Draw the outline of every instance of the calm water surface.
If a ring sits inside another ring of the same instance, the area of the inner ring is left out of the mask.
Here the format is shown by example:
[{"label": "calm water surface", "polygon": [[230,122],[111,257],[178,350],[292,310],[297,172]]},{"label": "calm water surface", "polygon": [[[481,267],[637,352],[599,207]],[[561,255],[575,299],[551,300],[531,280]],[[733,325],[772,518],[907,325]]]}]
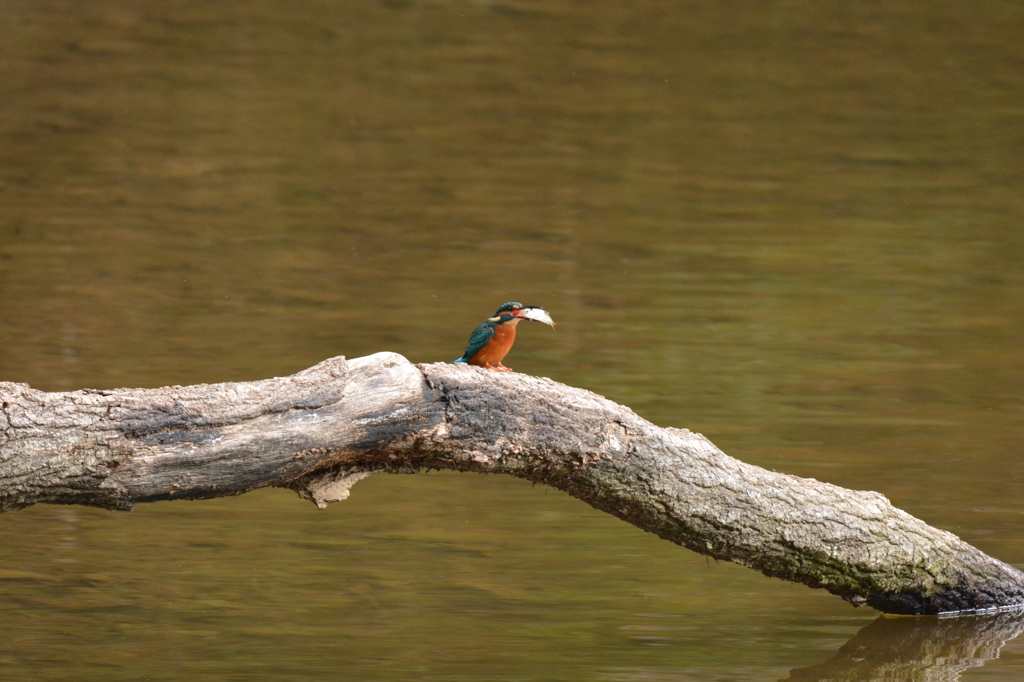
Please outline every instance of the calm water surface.
[{"label": "calm water surface", "polygon": [[[506,299],[545,305],[560,327],[523,327],[509,365],[606,395],[660,425],[693,428],[745,462],[887,495],[896,505],[1024,568],[1024,59],[1024,6],[1000,1],[915,3],[419,2],[0,2],[0,378],[50,390],[248,380],[293,373],[328,357],[392,350],[420,363],[457,358],[473,326]],[[437,473],[370,478],[325,512],[279,489],[211,502],[144,505],[131,514],[41,506],[0,517],[0,677],[13,680],[226,679],[550,680],[1023,679],[1021,618],[896,619],[674,547],[552,490],[509,479]]]}]

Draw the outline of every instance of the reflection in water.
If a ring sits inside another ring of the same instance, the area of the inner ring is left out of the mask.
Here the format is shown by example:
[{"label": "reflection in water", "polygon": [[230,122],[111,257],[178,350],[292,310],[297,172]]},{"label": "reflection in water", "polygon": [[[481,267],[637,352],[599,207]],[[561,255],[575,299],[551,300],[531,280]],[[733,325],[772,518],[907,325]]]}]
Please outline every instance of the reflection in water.
[{"label": "reflection in water", "polygon": [[1016,611],[992,614],[939,618],[907,618],[881,617],[860,631],[830,659],[822,664],[793,670],[788,680],[799,681],[835,681],[896,680],[940,682],[956,682],[964,670],[982,666],[988,661],[998,658],[1005,643],[1017,637],[1024,629],[1024,613]]}]

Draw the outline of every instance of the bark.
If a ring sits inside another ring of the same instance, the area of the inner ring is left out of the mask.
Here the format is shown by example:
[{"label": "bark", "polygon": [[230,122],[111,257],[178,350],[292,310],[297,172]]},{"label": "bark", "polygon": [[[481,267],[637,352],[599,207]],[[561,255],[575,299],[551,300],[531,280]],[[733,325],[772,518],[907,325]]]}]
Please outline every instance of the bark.
[{"label": "bark", "polygon": [[287,486],[320,506],[346,498],[352,484],[371,473],[441,469],[507,474],[552,486],[661,537],[708,556],[749,566],[767,575],[826,589],[857,606],[866,604],[888,613],[919,614],[1024,606],[1024,573],[894,507],[880,493],[848,490],[822,482],[769,471],[731,459],[701,435],[684,429],[660,428],[601,396],[542,378],[451,364],[412,365],[399,354],[383,353],[353,360],[335,358],[292,376],[261,381],[153,389],[87,390],[46,394],[22,384],[0,383],[0,512],[40,502],[89,505],[128,511],[138,502],[237,495],[262,486]]}]

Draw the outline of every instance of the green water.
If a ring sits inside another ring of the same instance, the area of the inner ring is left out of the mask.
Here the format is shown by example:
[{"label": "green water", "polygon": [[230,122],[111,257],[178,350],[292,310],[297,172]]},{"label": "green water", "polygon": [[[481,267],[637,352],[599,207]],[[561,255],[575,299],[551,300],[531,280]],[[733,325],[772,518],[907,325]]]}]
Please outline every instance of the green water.
[{"label": "green water", "polygon": [[[1024,568],[1024,53],[1024,7],[1016,3],[874,3],[444,2],[0,2],[0,379],[52,390],[247,380],[294,373],[328,357],[391,350],[419,363],[457,358],[473,326],[507,299],[547,307],[559,327],[524,326],[507,365],[606,395],[660,425],[693,428],[745,462],[887,495],[896,505],[1010,563]],[[0,678],[16,680],[706,680],[863,679],[843,657],[847,643],[879,669],[945,670],[948,678],[1006,680],[1024,678],[1024,644],[1017,639],[964,653],[964,642],[1007,623],[980,618],[952,628],[935,619],[884,619],[827,595],[688,553],[551,490],[510,479],[437,473],[369,478],[325,512],[279,489],[211,502],[144,505],[131,514],[41,506],[0,517]],[[914,655],[893,653],[884,643],[922,636]]]}]

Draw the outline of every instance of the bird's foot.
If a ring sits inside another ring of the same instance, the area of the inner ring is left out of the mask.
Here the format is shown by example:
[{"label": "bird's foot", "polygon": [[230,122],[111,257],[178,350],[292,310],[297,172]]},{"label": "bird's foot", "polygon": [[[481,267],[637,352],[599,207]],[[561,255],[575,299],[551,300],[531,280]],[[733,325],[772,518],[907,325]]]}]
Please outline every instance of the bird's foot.
[{"label": "bird's foot", "polygon": [[492,370],[501,372],[510,371],[514,371],[510,368],[506,367],[498,361],[497,366],[493,366],[489,363],[484,363],[485,367]]}]

